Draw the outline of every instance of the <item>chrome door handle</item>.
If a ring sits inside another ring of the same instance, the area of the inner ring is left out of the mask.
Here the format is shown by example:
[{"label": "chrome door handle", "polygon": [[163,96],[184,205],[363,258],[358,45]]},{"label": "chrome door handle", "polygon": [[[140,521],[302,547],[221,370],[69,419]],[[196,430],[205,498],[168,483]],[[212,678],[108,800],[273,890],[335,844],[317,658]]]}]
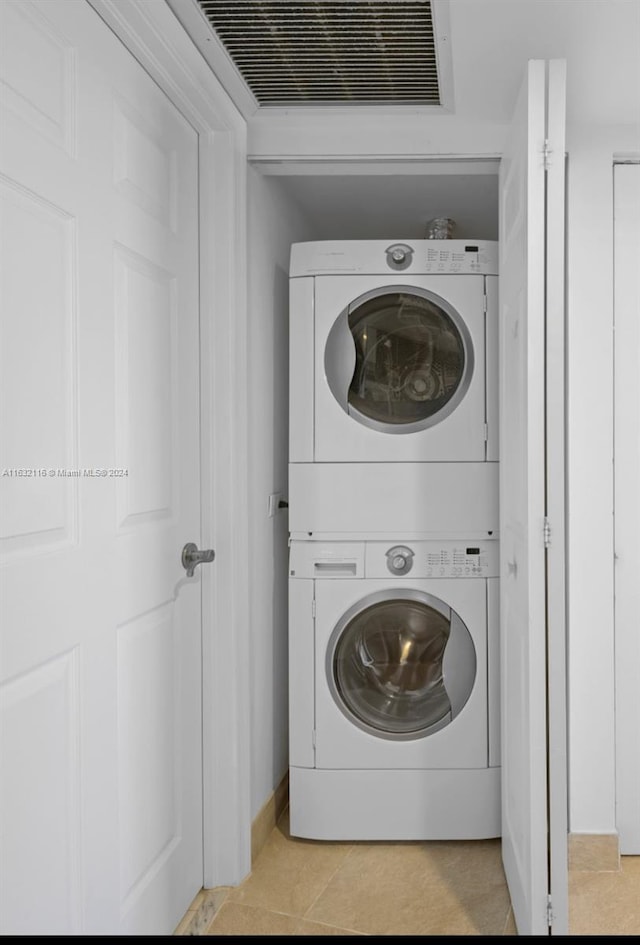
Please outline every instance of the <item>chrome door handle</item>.
[{"label": "chrome door handle", "polygon": [[186,571],[188,577],[193,576],[196,566],[202,563],[213,562],[215,555],[214,549],[198,550],[196,543],[188,543],[183,547],[181,558],[182,564]]}]

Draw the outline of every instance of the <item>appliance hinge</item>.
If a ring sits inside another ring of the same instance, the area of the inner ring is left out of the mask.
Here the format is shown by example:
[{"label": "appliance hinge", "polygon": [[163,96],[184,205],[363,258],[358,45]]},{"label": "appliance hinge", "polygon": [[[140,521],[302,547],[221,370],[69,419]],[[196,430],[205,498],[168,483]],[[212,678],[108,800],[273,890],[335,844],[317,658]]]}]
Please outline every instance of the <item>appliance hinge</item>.
[{"label": "appliance hinge", "polygon": [[545,139],[542,151],[543,157],[543,166],[545,171],[549,169],[551,161],[550,157],[552,153],[549,143],[549,139]]},{"label": "appliance hinge", "polygon": [[554,919],[553,909],[551,896],[547,894],[546,913],[546,918],[548,927],[552,927]]},{"label": "appliance hinge", "polygon": [[312,747],[315,753],[316,745],[316,731],[314,728],[312,731]]},{"label": "appliance hinge", "polygon": [[545,515],[543,526],[543,537],[544,547],[547,548],[551,545],[551,527],[548,519]]},{"label": "appliance hinge", "polygon": [[312,607],[311,605],[312,615],[313,619],[315,620],[316,616],[316,602],[315,598],[313,599],[312,600]]},{"label": "appliance hinge", "polygon": [[488,441],[488,424],[484,422],[484,440],[486,444]]},{"label": "appliance hinge", "polygon": [[483,312],[486,314],[488,310],[488,298],[485,289],[485,292],[483,298]]}]

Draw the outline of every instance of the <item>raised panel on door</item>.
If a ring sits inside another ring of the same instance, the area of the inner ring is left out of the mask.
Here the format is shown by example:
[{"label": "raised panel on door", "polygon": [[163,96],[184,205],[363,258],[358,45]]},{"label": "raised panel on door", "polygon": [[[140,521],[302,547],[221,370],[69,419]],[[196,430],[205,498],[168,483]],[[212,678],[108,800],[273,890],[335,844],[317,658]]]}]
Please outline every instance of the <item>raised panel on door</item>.
[{"label": "raised panel on door", "polygon": [[177,376],[176,351],[177,323],[175,275],[136,253],[117,245],[114,249],[116,368],[116,449],[118,467],[127,472],[118,481],[118,526],[123,531],[144,524],[172,518],[176,515],[176,459],[174,449],[177,422],[176,383]]},{"label": "raised panel on door", "polygon": [[[3,682],[0,692],[2,781],[2,806],[0,814],[2,838],[2,882],[0,886],[0,911],[4,922],[10,921],[13,934],[51,934],[62,929],[78,933],[82,927],[82,861],[80,807],[81,787],[80,774],[79,655],[76,647]],[[34,901],[38,899],[36,865],[50,884],[43,897],[44,909],[34,908]]]},{"label": "raised panel on door", "polygon": [[120,896],[124,910],[130,909],[140,891],[165,864],[178,845],[183,824],[180,807],[180,743],[176,717],[178,693],[173,669],[180,658],[173,603],[169,603],[118,627],[118,678],[119,700],[118,712],[120,845]]},{"label": "raised panel on door", "polygon": [[114,98],[114,181],[117,192],[127,201],[153,217],[162,225],[175,233],[177,226],[178,197],[177,190],[178,156],[170,137],[163,129],[161,123],[154,124],[145,113],[139,111],[125,98],[121,98],[116,94]]},{"label": "raised panel on door", "polygon": [[[7,556],[28,555],[75,542],[78,483],[71,475],[77,464],[76,386],[75,379],[77,305],[75,294],[75,276],[77,265],[75,218],[59,207],[8,177],[0,182],[0,263],[4,274],[0,286],[0,305],[4,314],[0,354],[1,413],[3,434],[0,444],[2,511],[0,519],[0,539]],[[16,397],[19,401],[19,417],[14,416]]]},{"label": "raised panel on door", "polygon": [[76,145],[75,129],[77,84],[76,79],[76,54],[74,46],[52,18],[46,17],[46,10],[38,5],[24,2],[20,4],[7,2],[4,6],[4,39],[0,61],[0,80],[3,104],[28,125],[47,142],[58,146],[74,157]]}]

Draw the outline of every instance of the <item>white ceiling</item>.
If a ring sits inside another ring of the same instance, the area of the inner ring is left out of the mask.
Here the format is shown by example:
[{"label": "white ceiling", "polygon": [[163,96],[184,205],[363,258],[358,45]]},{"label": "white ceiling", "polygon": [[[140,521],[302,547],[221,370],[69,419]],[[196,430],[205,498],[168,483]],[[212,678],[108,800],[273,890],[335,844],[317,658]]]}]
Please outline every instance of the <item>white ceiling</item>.
[{"label": "white ceiling", "polygon": [[[448,11],[453,83],[453,113],[463,119],[502,123],[510,120],[527,59],[563,58],[567,60],[568,92],[567,103],[569,120],[576,123],[625,124],[640,121],[640,0],[437,0]],[[204,19],[196,0],[166,0],[183,24],[242,112],[248,117],[256,113],[256,103]],[[266,114],[270,109],[257,109]]]},{"label": "white ceiling", "polygon": [[455,111],[458,116],[502,122],[510,120],[523,72],[523,63],[528,59],[562,58],[567,60],[567,114],[571,123],[623,124],[640,122],[640,0],[449,0]]},{"label": "white ceiling", "polygon": [[[638,124],[640,138],[640,0],[449,0],[454,94],[454,119],[509,124],[527,58],[563,58],[567,60],[567,111],[570,124]],[[318,239],[341,238],[422,238],[429,218],[442,215],[455,219],[458,225],[456,235],[463,238],[497,239],[497,164],[469,174],[463,168],[453,176],[432,171],[423,175],[392,172],[383,177],[362,171],[348,174],[336,170],[320,174],[296,172],[277,178],[277,186],[312,220]]]},{"label": "white ceiling", "polygon": [[[434,117],[438,122],[508,125],[528,59],[562,58],[567,60],[567,115],[569,124],[640,124],[640,0],[448,0],[449,29],[453,82],[453,114]],[[447,170],[438,167],[377,170],[376,174],[367,168],[305,168],[262,166],[262,173],[276,174],[271,183],[287,201],[293,201],[313,224],[316,239],[331,239],[338,233],[345,239],[423,238],[427,221],[436,216],[449,216],[457,222],[456,237],[475,239],[497,239],[497,163],[493,166]],[[252,115],[248,92],[226,56],[209,58],[211,34],[194,0],[167,0],[212,66],[221,68],[220,77],[245,114]],[[287,109],[284,119],[265,108],[256,111],[249,119],[250,134],[261,122],[272,126],[276,141],[282,128],[293,121],[298,130],[333,127],[336,136],[357,118],[346,105],[332,118],[313,109]]]}]

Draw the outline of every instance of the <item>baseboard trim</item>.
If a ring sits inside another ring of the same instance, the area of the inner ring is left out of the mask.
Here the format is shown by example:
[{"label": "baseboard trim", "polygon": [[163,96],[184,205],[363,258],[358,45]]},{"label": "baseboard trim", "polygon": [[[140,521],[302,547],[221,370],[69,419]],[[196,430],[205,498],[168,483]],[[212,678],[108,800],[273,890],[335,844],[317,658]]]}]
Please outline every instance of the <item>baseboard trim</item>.
[{"label": "baseboard trim", "polygon": [[251,833],[251,861],[253,865],[273,829],[287,806],[289,786],[289,776],[287,772],[280,783],[264,804],[252,822]]},{"label": "baseboard trim", "polygon": [[230,891],[231,887],[218,887],[210,889],[201,889],[173,934],[178,935],[204,935],[211,922]]},{"label": "baseboard trim", "polygon": [[607,834],[593,834],[571,833],[568,838],[569,860],[569,871],[582,872],[618,871],[620,867],[619,837],[617,833]]},{"label": "baseboard trim", "polygon": [[[251,835],[251,856],[252,866],[265,844],[271,832],[286,809],[289,795],[289,777],[288,772],[267,800],[252,822]],[[173,935],[200,935],[204,934],[232,887],[217,887],[210,889],[202,889],[195,898]]]}]

